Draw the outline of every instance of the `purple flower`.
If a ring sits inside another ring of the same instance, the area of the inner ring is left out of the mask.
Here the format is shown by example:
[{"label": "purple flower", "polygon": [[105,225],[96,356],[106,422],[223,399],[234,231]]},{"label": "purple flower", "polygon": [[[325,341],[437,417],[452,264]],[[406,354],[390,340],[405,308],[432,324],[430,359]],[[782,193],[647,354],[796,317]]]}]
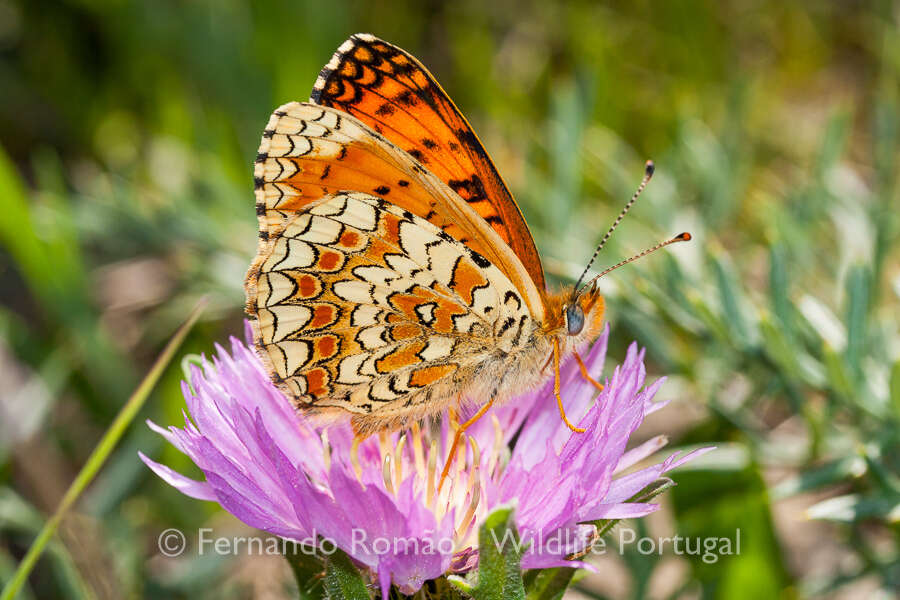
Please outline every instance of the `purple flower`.
[{"label": "purple flower", "polygon": [[[622,472],[661,448],[666,440],[660,435],[626,452],[627,441],[646,416],[664,404],[651,402],[663,379],[645,387],[644,351],[631,344],[623,365],[617,366],[599,396],[592,385],[582,379],[575,361],[564,362],[560,375],[566,412],[586,433],[573,433],[560,420],[551,382],[490,411],[469,429],[447,481],[437,493],[437,482],[456,423],[451,416],[442,420],[442,426],[372,436],[353,450],[353,434],[349,424],[320,429],[298,414],[269,379],[256,355],[242,342],[233,338],[231,355],[217,345],[217,356],[191,372],[191,385],[182,384],[188,410],[183,428],[149,425],[190,458],[205,473],[206,481],[194,481],[140,454],[142,460],[164,480],[190,497],[217,502],[246,524],[291,540],[328,540],[371,571],[386,598],[391,582],[407,595],[416,592],[425,581],[449,572],[465,572],[477,566],[478,525],[495,506],[512,502],[516,507],[516,522],[522,541],[531,543],[522,560],[522,567],[587,566],[564,558],[588,547],[595,527],[583,522],[643,516],[656,510],[658,505],[626,501],[663,474],[697,455],[697,451],[621,476]],[[584,359],[590,372],[600,373],[605,359],[608,327]]]}]

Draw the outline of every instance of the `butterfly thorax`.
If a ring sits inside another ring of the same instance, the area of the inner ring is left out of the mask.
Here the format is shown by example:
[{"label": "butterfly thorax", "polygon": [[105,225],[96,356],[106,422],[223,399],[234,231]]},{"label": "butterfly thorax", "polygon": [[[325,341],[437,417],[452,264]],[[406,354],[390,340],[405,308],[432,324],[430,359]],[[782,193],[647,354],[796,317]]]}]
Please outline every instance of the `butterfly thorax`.
[{"label": "butterfly thorax", "polygon": [[569,289],[546,295],[545,301],[547,319],[541,323],[531,319],[526,326],[530,334],[509,350],[494,349],[481,357],[466,379],[459,381],[466,387],[459,389],[463,398],[477,406],[493,398],[495,405],[512,401],[524,390],[534,389],[552,378],[554,374],[551,365],[555,342],[563,360],[571,356],[573,352],[594,341],[603,329],[604,303],[602,296],[593,288],[579,295]]}]

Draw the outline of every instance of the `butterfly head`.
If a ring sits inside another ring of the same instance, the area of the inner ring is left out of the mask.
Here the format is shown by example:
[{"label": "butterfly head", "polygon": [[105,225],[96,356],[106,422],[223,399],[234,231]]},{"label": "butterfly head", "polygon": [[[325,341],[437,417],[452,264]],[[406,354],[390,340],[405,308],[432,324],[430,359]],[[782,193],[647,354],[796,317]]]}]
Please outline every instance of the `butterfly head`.
[{"label": "butterfly head", "polygon": [[601,331],[605,307],[603,298],[597,290],[594,284],[582,290],[567,296],[567,300],[561,307],[562,333],[577,344],[583,340],[590,340],[596,337]]}]

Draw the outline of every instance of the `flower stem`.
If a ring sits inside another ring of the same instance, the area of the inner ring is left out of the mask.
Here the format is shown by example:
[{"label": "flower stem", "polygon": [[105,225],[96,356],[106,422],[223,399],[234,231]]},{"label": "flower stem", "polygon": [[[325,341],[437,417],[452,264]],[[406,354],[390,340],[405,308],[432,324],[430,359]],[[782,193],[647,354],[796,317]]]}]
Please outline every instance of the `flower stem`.
[{"label": "flower stem", "polygon": [[121,438],[136,415],[142,407],[174,355],[199,317],[206,305],[206,299],[201,299],[188,318],[173,335],[147,374],[115,418],[64,495],[56,511],[44,525],[25,556],[19,564],[12,578],[3,589],[0,600],[12,600],[23,586],[47,544],[56,532],[60,523],[70,508],[93,479]]}]

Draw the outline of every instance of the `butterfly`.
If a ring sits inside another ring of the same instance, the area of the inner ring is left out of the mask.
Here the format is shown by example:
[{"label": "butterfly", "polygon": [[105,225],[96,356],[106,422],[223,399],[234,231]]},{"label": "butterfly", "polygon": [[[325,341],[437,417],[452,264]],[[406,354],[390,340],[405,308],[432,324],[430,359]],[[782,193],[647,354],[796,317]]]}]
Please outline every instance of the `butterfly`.
[{"label": "butterfly", "polygon": [[[356,34],[342,44],[315,81],[310,102],[284,104],[273,113],[264,132],[254,169],[256,208],[260,226],[258,252],[248,272],[245,287],[256,348],[274,383],[302,410],[327,422],[349,417],[358,436],[403,428],[461,402],[482,402],[474,420],[490,407],[543,383],[548,377],[545,367],[553,362],[560,413],[572,430],[579,431],[565,416],[559,390],[560,358],[574,353],[584,377],[601,388],[587,373],[576,350],[600,335],[605,305],[594,280],[572,288],[550,293],[535,244],[519,207],[472,128],[428,70],[409,53],[369,34]],[[600,249],[653,173],[650,162],[643,183],[603,240]],[[685,233],[638,255],[690,237]]]}]

